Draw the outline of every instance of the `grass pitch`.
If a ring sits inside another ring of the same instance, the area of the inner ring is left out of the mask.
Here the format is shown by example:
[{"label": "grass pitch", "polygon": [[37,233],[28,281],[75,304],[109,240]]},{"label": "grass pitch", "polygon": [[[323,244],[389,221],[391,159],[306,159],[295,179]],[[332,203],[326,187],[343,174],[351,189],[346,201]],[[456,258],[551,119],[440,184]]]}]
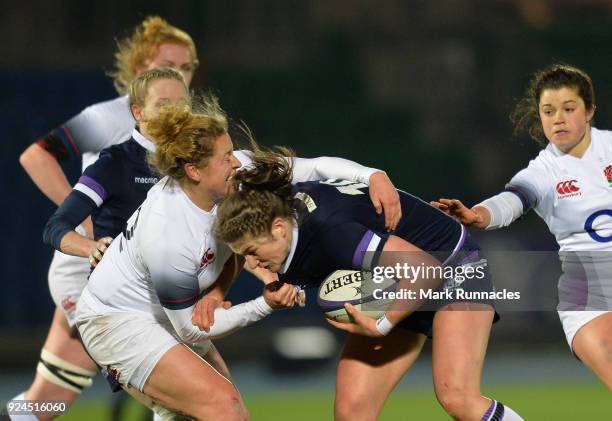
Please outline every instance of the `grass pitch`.
[{"label": "grass pitch", "polygon": [[[567,421],[599,419],[610,419],[612,411],[612,396],[603,385],[595,383],[569,385],[528,385],[512,387],[485,388],[484,393],[508,404],[527,420],[544,420]],[[252,420],[273,421],[290,419],[294,421],[333,420],[333,394],[325,394],[313,392],[284,392],[273,394],[243,394]],[[390,421],[410,419],[432,421],[449,419],[437,403],[431,390],[422,391],[406,388],[401,388],[395,392],[387,402],[381,417],[380,421]],[[64,421],[105,421],[109,419],[109,410],[105,402],[79,401],[72,410],[58,419]],[[135,403],[128,408],[123,417],[126,421],[140,421],[145,419],[146,412]]]}]

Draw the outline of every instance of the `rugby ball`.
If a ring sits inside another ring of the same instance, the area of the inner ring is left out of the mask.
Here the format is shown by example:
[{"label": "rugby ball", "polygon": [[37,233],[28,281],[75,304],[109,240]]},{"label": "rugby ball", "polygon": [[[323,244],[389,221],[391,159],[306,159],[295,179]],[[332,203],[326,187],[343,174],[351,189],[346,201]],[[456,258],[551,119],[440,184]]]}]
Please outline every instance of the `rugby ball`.
[{"label": "rugby ball", "polygon": [[328,276],[319,287],[317,301],[326,318],[345,323],[349,323],[353,321],[344,308],[345,303],[350,303],[364,315],[376,319],[383,315],[392,299],[381,299],[381,292],[395,291],[397,285],[396,280],[385,278],[380,282],[374,282],[370,272],[351,270],[337,270]]}]

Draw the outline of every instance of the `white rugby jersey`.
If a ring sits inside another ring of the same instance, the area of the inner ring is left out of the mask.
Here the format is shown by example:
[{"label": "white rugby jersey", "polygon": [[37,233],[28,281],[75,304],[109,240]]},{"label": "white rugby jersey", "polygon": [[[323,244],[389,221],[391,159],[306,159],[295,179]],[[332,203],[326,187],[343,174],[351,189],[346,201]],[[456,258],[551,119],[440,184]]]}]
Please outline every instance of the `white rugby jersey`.
[{"label": "white rugby jersey", "polygon": [[58,131],[67,137],[68,143],[82,158],[82,170],[97,160],[100,151],[105,148],[129,139],[135,126],[135,121],[129,109],[129,99],[127,95],[110,100],[94,104],[84,109],[61,126],[62,130]]},{"label": "white rugby jersey", "polygon": [[[226,244],[217,242],[213,232],[217,205],[209,213],[196,206],[175,181],[165,177],[150,190],[145,201],[130,218],[123,233],[117,236],[92,274],[81,298],[96,315],[117,312],[136,312],[150,314],[162,324],[169,320],[181,339],[190,343],[202,341],[231,331],[263,318],[272,311],[262,297],[233,307],[228,310],[217,309],[214,324],[209,333],[199,331],[191,322],[193,307],[202,293],[217,280],[232,252]],[[341,177],[352,175],[351,179],[355,181],[368,181],[371,174],[377,170],[337,158],[318,158],[313,160],[295,159],[294,182]],[[245,167],[251,160],[243,153],[237,151],[236,155]],[[77,304],[77,318],[91,316],[80,311]]]},{"label": "white rugby jersey", "polygon": [[515,175],[505,188],[515,193],[521,198],[525,212],[532,207],[545,222],[556,239],[562,252],[584,250],[588,251],[607,250],[612,249],[612,132],[591,128],[591,144],[581,159],[563,153],[551,143],[524,169]]},{"label": "white rugby jersey", "polygon": [[218,277],[232,252],[225,244],[218,244],[212,232],[217,206],[208,213],[196,206],[174,180],[164,178],[150,190],[146,200],[127,222],[126,230],[115,239],[92,274],[87,289],[104,307],[118,311],[129,311],[161,313],[161,302],[172,308],[181,308],[196,301],[200,292],[209,287]]},{"label": "white rugby jersey", "polygon": [[[174,180],[164,178],[151,189],[146,200],[127,222],[126,230],[115,239],[92,274],[81,298],[96,315],[117,312],[143,313],[152,315],[152,321],[167,325],[171,324],[178,335],[184,342],[193,343],[205,341],[221,333],[226,334],[233,330],[263,318],[272,311],[261,297],[215,314],[215,324],[211,332],[202,332],[191,323],[193,307],[201,293],[215,282],[232,252],[225,244],[217,242],[212,232],[217,206],[208,212],[197,207]],[[87,315],[77,307],[77,326],[80,318]]]}]

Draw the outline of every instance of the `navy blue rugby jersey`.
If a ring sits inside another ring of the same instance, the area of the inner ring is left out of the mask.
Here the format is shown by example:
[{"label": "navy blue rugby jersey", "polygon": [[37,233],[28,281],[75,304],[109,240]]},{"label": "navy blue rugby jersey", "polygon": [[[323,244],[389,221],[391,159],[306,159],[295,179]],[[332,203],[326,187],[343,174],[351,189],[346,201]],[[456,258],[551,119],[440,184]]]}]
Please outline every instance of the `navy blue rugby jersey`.
[{"label": "navy blue rugby jersey", "polygon": [[295,186],[296,196],[304,202],[305,206],[298,230],[297,244],[290,254],[284,266],[284,273],[279,273],[280,281],[310,287],[318,286],[329,274],[338,269],[370,269],[376,265],[376,254],[382,250],[388,238],[392,234],[406,240],[423,250],[431,253],[443,263],[462,247],[466,234],[465,229],[454,219],[415,196],[399,191],[402,210],[402,217],[395,231],[387,233],[384,226],[384,215],[377,215],[370,199],[367,185],[343,180],[328,180],[324,181],[299,183]]},{"label": "navy blue rugby jersey", "polygon": [[144,200],[150,188],[160,179],[149,166],[146,160],[146,149],[133,138],[127,141],[104,149],[95,163],[86,168],[74,189],[84,194],[98,206],[91,212],[95,239],[107,236],[114,237],[124,229],[126,221]]},{"label": "navy blue rugby jersey", "polygon": [[158,181],[158,177],[146,162],[146,151],[154,151],[154,145],[135,129],[130,140],[104,149],[95,163],[87,167],[72,191],[46,224],[43,236],[43,241],[59,250],[62,237],[69,231],[74,230],[87,216],[91,215],[94,229],[94,238],[115,237],[124,229],[127,220],[144,200],[150,188]]}]

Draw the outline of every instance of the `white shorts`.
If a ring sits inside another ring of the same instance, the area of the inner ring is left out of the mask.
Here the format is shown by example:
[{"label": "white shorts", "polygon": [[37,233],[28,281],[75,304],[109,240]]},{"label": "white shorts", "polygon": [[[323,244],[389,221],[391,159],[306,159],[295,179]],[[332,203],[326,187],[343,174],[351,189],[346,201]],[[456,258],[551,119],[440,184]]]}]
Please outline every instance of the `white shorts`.
[{"label": "white shorts", "polygon": [[81,294],[87,283],[90,272],[90,265],[87,258],[68,255],[55,250],[48,274],[48,282],[51,295],[56,307],[62,310],[70,326],[74,326],[76,304]]},{"label": "white shorts", "polygon": [[572,347],[573,340],[578,330],[589,322],[597,317],[610,312],[611,311],[558,311],[559,317],[563,326],[567,341],[573,353],[573,345]]},{"label": "white shorts", "polygon": [[[161,322],[151,314],[119,312],[115,313],[97,314],[87,302],[93,298],[86,292],[81,298],[76,316],[76,323],[85,347],[92,358],[116,380],[121,384],[130,386],[142,392],[145,384],[153,369],[165,353],[175,345],[183,343],[178,337],[169,321]],[[204,356],[208,351],[211,345],[210,341],[189,347],[200,356]]]}]

